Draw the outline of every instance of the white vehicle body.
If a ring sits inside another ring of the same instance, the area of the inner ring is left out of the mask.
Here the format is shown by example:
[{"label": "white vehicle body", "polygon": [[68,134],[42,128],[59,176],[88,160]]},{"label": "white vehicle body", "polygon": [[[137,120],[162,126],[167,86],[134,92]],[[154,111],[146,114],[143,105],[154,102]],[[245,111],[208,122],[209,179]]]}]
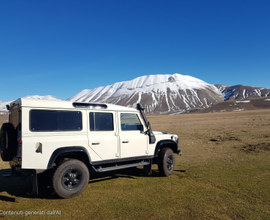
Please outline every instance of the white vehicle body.
[{"label": "white vehicle body", "polygon": [[[32,170],[36,173],[40,173],[46,170],[56,169],[67,159],[79,160],[89,168],[93,168],[96,172],[101,172],[142,165],[150,167],[152,163],[158,163],[158,158],[161,150],[166,147],[175,153],[182,154],[178,147],[178,139],[177,135],[151,131],[150,125],[145,116],[142,108],[135,109],[108,104],[80,103],[65,101],[53,101],[37,100],[21,98],[10,104],[9,109],[10,115],[9,124],[13,126],[17,134],[16,151],[16,155],[9,155],[5,148],[9,147],[5,141],[1,141],[1,155],[3,160],[10,161],[12,167],[21,170]],[[3,127],[2,136],[12,139]],[[69,196],[65,196],[58,194],[64,198],[69,198]]]}]

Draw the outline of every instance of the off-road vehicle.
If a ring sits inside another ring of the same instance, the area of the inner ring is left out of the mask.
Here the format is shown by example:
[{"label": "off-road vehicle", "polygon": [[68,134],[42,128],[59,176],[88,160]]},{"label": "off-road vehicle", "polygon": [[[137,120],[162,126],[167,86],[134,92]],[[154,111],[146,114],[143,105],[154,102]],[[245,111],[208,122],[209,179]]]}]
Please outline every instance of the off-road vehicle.
[{"label": "off-road vehicle", "polygon": [[44,172],[50,172],[53,189],[61,198],[69,198],[74,197],[80,194],[84,191],[88,184],[90,176],[90,168],[97,172],[103,172],[140,166],[143,166],[145,171],[151,173],[151,168],[152,164],[158,164],[158,169],[161,175],[168,176],[173,173],[175,162],[174,153],[181,155],[181,150],[178,150],[178,136],[174,134],[170,134],[163,132],[153,132],[147,119],[144,113],[144,109],[141,104],[137,104],[137,109],[108,104],[87,103],[64,101],[50,101],[21,98],[13,102],[7,107],[9,111],[9,123],[4,123],[1,128],[1,134],[0,138],[1,144],[1,156],[3,161],[9,161],[14,172],[31,172],[33,176],[33,192],[38,194],[38,176]]}]

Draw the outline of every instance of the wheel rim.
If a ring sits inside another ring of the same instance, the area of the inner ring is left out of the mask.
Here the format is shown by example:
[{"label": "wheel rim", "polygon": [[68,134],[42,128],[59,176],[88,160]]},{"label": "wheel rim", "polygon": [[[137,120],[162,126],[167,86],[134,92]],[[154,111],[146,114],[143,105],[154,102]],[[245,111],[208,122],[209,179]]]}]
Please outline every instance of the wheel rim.
[{"label": "wheel rim", "polygon": [[82,176],[81,172],[77,169],[72,168],[68,170],[67,170],[64,174],[62,178],[62,184],[65,189],[69,190],[73,190],[79,186],[81,182]]},{"label": "wheel rim", "polygon": [[167,168],[168,170],[172,170],[173,168],[173,157],[171,156],[170,155],[167,159]]}]

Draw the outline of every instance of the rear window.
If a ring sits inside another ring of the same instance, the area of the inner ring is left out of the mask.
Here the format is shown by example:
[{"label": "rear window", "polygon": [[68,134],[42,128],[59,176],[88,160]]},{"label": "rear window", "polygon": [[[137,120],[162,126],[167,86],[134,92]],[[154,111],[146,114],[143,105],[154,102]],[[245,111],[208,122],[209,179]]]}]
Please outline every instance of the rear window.
[{"label": "rear window", "polygon": [[31,110],[30,113],[30,130],[33,131],[75,131],[82,130],[82,113],[79,111],[62,111],[40,110]]},{"label": "rear window", "polygon": [[21,110],[17,108],[13,109],[11,109],[9,117],[9,122],[12,123],[15,128],[19,127],[19,131],[20,130],[21,120]]}]

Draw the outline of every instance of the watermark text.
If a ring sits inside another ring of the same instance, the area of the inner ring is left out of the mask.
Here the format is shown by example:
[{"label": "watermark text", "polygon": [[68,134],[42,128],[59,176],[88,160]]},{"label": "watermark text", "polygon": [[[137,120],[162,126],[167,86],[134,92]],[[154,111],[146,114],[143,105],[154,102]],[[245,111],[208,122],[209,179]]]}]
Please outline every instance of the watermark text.
[{"label": "watermark text", "polygon": [[2,215],[6,215],[6,216],[10,215],[25,216],[47,215],[61,215],[61,210],[51,210],[45,211],[47,210],[35,211],[22,211],[24,210],[16,211],[8,211],[0,210],[0,216]]}]

